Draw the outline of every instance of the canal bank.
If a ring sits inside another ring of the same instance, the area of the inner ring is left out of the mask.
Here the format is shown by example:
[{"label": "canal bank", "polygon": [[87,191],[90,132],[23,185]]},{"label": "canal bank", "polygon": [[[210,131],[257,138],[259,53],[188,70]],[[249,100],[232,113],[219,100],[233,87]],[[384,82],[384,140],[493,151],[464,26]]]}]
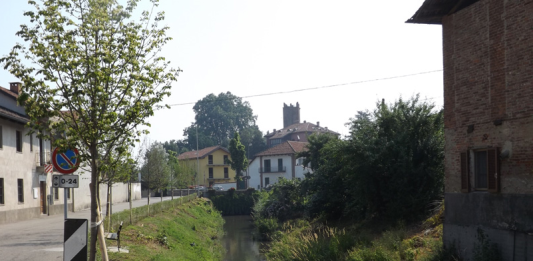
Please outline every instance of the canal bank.
[{"label": "canal bank", "polygon": [[260,254],[261,242],[254,240],[253,235],[254,226],[252,218],[248,215],[240,215],[236,216],[225,216],[223,217],[225,221],[224,228],[225,235],[222,239],[222,243],[226,250],[224,261],[259,261],[266,260],[266,258]]}]

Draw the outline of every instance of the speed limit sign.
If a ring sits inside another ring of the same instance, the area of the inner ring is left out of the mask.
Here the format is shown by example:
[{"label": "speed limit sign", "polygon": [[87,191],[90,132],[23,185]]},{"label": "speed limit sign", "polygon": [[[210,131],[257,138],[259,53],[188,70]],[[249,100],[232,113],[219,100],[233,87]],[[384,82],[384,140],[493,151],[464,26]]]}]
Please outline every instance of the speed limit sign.
[{"label": "speed limit sign", "polygon": [[53,187],[64,188],[79,188],[79,175],[53,175],[52,179]]}]

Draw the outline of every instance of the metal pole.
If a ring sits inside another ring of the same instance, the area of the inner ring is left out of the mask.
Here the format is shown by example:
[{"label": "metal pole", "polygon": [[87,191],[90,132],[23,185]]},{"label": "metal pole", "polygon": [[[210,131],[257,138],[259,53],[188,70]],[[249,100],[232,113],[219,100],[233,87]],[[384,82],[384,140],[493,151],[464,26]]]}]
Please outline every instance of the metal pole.
[{"label": "metal pole", "polygon": [[64,218],[66,221],[67,217],[67,211],[68,213],[67,205],[68,201],[67,203],[67,189],[69,188],[64,188]]}]

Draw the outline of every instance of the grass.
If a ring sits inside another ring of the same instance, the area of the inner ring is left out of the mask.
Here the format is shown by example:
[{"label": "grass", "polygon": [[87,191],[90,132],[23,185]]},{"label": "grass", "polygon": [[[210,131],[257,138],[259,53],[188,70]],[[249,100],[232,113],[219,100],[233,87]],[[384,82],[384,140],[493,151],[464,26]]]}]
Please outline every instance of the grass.
[{"label": "grass", "polygon": [[[224,248],[219,239],[223,234],[223,220],[219,212],[212,208],[211,203],[203,199],[195,199],[191,197],[189,202],[179,203],[179,199],[158,203],[150,206],[151,215],[143,218],[138,217],[134,224],[124,223],[121,233],[121,246],[128,249],[130,253],[116,253],[108,252],[109,260],[221,260],[224,252]],[[106,240],[107,246],[116,246],[118,242],[111,240]],[[120,220],[121,212],[115,214],[114,220]],[[147,213],[147,209],[141,210],[136,213]],[[123,211],[128,213],[127,218],[129,222],[129,211]]]},{"label": "grass", "polygon": [[385,226],[381,224],[374,224],[362,223],[354,225],[346,225],[328,226],[318,222],[311,222],[293,221],[283,224],[281,229],[270,234],[272,241],[265,254],[268,260],[340,260],[363,261],[425,261],[448,260],[458,260],[453,249],[444,249],[442,243],[442,218],[444,211],[444,203],[436,209],[435,213],[424,222],[407,228],[401,224],[394,226]]}]

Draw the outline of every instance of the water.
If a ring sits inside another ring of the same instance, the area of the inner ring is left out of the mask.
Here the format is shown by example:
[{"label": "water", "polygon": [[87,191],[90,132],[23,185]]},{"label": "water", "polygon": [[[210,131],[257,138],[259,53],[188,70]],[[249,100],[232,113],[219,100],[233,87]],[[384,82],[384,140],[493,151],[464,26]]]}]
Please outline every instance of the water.
[{"label": "water", "polygon": [[266,260],[260,253],[260,248],[261,242],[255,241],[252,236],[253,226],[252,220],[250,216],[244,215],[246,216],[228,216],[224,217],[225,221],[224,227],[225,235],[222,239],[222,241],[226,249],[226,254],[223,261],[257,261]]}]

